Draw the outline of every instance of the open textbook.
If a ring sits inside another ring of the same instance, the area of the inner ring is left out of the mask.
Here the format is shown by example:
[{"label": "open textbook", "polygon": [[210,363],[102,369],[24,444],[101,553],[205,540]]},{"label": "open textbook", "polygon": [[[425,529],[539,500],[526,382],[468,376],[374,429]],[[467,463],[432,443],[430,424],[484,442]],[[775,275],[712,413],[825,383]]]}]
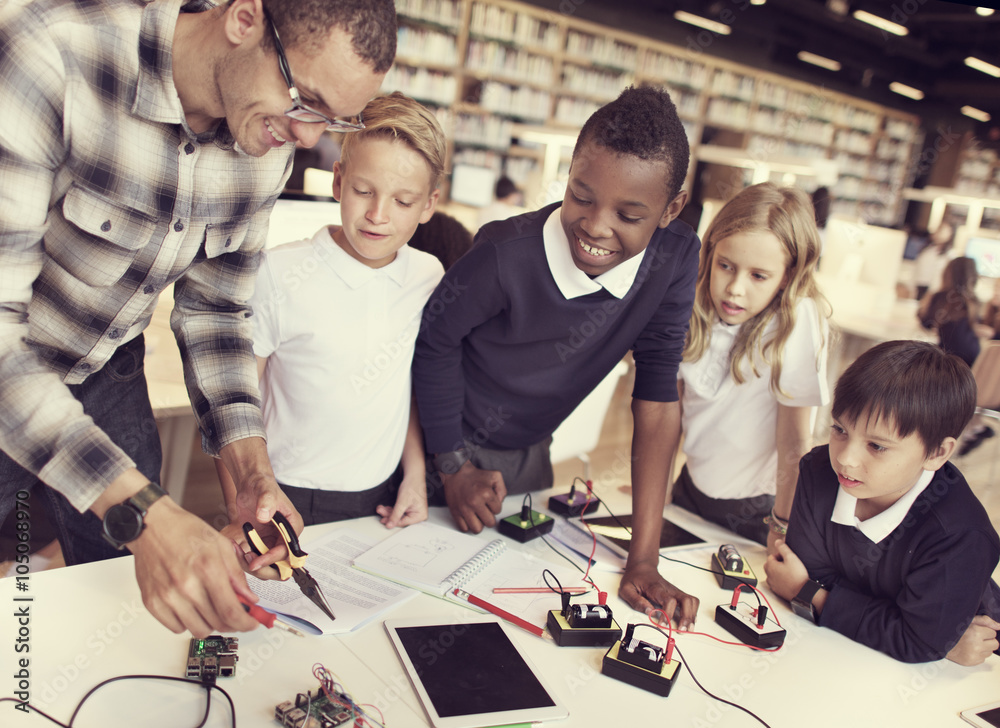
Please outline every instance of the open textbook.
[{"label": "open textbook", "polygon": [[495,594],[492,589],[500,587],[546,587],[542,572],[547,568],[564,587],[581,585],[582,572],[526,554],[502,539],[489,540],[428,522],[422,522],[397,531],[354,560],[356,568],[467,606],[468,602],[452,593],[454,589],[460,589],[541,627],[545,627],[547,611],[561,608],[560,596],[553,591],[531,594]]},{"label": "open textbook", "polygon": [[268,581],[250,578],[248,582],[252,590],[260,597],[259,606],[275,614],[288,623],[311,634],[334,634],[352,631],[416,595],[416,591],[364,573],[350,567],[352,559],[371,548],[378,540],[377,536],[363,536],[354,531],[337,529],[308,542],[308,558],[305,566],[319,584],[336,617],[333,621],[302,593],[294,581]]}]

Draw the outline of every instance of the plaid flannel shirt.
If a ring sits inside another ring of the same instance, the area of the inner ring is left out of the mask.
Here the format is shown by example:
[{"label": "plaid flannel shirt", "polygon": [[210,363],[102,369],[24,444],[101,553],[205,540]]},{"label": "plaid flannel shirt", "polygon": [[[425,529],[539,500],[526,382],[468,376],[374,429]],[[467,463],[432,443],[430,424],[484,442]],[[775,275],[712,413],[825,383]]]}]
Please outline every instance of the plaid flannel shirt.
[{"label": "plaid flannel shirt", "polygon": [[[172,77],[172,39],[182,0],[7,0],[0,4],[0,231],[0,448],[84,511],[113,480],[135,464],[86,416],[68,388],[102,367],[121,344],[139,334],[149,322],[160,292],[173,282],[175,305],[171,320],[182,355],[189,394],[209,452],[240,438],[264,435],[249,327],[250,297],[272,207],[291,168],[291,146],[255,159],[238,150],[224,121],[214,130],[197,136],[188,128]],[[208,10],[213,3],[195,2],[186,11]]]}]

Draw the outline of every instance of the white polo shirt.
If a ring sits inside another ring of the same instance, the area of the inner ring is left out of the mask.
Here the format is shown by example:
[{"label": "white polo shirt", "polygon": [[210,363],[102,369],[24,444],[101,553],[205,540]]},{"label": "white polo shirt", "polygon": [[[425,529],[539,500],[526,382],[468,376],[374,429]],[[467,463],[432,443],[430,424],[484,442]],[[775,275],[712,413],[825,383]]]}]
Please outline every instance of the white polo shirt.
[{"label": "white polo shirt", "polygon": [[325,226],[312,238],[265,251],[253,297],[254,353],[269,360],[261,384],[268,453],[278,481],[287,485],[324,490],[359,491],[374,487],[389,477],[399,464],[408,424],[411,398],[411,362],[423,307],[444,271],[435,256],[403,246],[392,263],[379,269],[371,269],[342,251]]},{"label": "white polo shirt", "polygon": [[[754,377],[747,361],[743,362],[744,384],[737,384],[730,373],[730,351],[741,326],[729,326],[718,320],[712,329],[709,347],[698,362],[682,362],[678,376],[683,382],[682,423],[687,466],[692,479],[700,491],[715,499],[735,499],[775,493],[777,466],[776,428],[778,404],[793,407],[816,406],[830,402],[826,366],[826,321],[820,319],[814,300],[805,298],[796,305],[796,324],[784,347],[780,385],[786,396],[770,390],[770,367],[758,359],[759,377]],[[772,336],[776,324],[773,320],[763,336]]]}]

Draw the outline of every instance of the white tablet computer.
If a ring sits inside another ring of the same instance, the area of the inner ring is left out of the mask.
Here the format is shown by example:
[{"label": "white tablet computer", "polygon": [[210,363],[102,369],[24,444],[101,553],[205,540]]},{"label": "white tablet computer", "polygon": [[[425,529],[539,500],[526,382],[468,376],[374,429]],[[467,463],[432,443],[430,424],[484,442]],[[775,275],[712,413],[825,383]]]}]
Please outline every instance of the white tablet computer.
[{"label": "white tablet computer", "polygon": [[961,717],[969,723],[978,728],[1000,728],[1000,701],[966,710],[961,713]]},{"label": "white tablet computer", "polygon": [[453,618],[436,621],[432,619],[405,619],[384,621],[385,629],[434,728],[477,728],[539,722],[567,718],[568,710],[512,641],[503,623],[490,617],[477,617],[469,622],[455,622]]}]

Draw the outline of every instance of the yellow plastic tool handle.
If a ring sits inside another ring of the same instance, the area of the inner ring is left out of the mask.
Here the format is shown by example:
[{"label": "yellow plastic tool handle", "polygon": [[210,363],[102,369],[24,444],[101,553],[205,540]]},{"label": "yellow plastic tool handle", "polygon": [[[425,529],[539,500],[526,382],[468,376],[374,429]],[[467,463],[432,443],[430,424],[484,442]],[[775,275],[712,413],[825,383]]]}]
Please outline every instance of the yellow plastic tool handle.
[{"label": "yellow plastic tool handle", "polygon": [[[257,555],[261,555],[268,550],[266,545],[263,541],[254,527],[248,522],[243,525],[244,532],[252,549]],[[287,580],[292,577],[292,567],[288,561],[280,560],[271,565],[278,570],[279,577],[282,581]]]}]

